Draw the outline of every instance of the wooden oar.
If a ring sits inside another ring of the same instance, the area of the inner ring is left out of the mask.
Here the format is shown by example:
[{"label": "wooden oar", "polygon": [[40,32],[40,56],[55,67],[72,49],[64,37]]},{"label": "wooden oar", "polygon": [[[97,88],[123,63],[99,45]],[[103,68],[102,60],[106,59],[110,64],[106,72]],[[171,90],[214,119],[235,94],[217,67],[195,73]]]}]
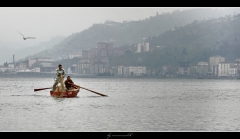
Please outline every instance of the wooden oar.
[{"label": "wooden oar", "polygon": [[99,93],[94,91],[80,86],[80,88],[90,91],[99,95],[103,96],[107,96],[107,95]]},{"label": "wooden oar", "polygon": [[[34,89],[35,92],[38,91],[49,89],[52,89],[52,87],[48,87],[50,88],[44,88]],[[63,79],[63,78],[62,74],[60,77]]]},{"label": "wooden oar", "polygon": [[[107,96],[107,95],[99,93],[95,91],[82,87],[79,88],[81,88],[92,92],[102,96]],[[35,92],[38,91],[49,89],[53,88],[51,87],[47,88],[44,88],[34,89]]]},{"label": "wooden oar", "polygon": [[44,90],[48,89],[52,89],[52,87],[48,87],[50,88],[44,88],[34,89],[34,92]]}]

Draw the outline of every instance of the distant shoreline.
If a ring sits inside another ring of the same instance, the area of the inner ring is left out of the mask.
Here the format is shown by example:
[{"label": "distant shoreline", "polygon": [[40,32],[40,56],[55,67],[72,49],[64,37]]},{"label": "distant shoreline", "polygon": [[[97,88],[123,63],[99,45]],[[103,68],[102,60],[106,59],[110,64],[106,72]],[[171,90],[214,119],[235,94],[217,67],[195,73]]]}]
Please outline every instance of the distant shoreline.
[{"label": "distant shoreline", "polygon": [[[199,77],[183,76],[165,77],[147,76],[103,76],[91,75],[73,74],[66,74],[68,77],[68,75],[72,77],[73,78],[117,78],[122,79],[120,78],[131,79],[225,79],[236,80],[240,80],[240,78],[238,77]],[[44,73],[40,74],[24,74],[26,75],[20,74],[0,74],[0,78],[56,78],[55,73]]]}]

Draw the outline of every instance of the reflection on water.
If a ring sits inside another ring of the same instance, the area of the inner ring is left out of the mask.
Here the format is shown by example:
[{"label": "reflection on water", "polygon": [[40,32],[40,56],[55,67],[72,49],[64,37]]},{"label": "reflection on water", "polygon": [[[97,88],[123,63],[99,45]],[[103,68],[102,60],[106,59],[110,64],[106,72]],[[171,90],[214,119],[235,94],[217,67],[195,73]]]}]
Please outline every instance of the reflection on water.
[{"label": "reflection on water", "polygon": [[53,82],[53,78],[1,78],[0,83],[0,131],[239,131],[240,116],[240,94],[240,80],[188,79],[134,79],[94,78],[73,78],[74,82],[81,86],[100,93],[108,95],[110,97],[103,97],[92,92],[81,89],[76,98],[54,98],[50,96],[50,90],[45,90],[34,92],[33,90],[37,88],[44,88],[52,86]]}]

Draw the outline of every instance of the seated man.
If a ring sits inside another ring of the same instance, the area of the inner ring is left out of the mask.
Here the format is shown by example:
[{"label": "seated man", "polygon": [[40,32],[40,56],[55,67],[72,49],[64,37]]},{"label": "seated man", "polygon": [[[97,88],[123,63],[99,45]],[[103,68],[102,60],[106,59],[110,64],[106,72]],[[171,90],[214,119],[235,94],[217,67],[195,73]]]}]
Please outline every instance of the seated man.
[{"label": "seated man", "polygon": [[65,88],[66,86],[67,90],[70,90],[73,86],[76,90],[77,87],[81,87],[79,86],[74,84],[70,77],[71,76],[68,76],[64,83],[65,83]]}]

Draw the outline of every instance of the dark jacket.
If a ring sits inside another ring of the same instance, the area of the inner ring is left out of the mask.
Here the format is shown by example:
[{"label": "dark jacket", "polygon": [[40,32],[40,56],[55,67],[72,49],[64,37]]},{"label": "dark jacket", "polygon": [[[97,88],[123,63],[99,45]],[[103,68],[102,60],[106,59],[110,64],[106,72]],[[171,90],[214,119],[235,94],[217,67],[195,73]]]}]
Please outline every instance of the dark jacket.
[{"label": "dark jacket", "polygon": [[[64,84],[65,82],[65,87],[68,89],[70,89],[73,83],[74,82],[70,79],[71,80],[65,80],[65,81]],[[70,83],[71,83],[71,84],[70,85]]]}]

